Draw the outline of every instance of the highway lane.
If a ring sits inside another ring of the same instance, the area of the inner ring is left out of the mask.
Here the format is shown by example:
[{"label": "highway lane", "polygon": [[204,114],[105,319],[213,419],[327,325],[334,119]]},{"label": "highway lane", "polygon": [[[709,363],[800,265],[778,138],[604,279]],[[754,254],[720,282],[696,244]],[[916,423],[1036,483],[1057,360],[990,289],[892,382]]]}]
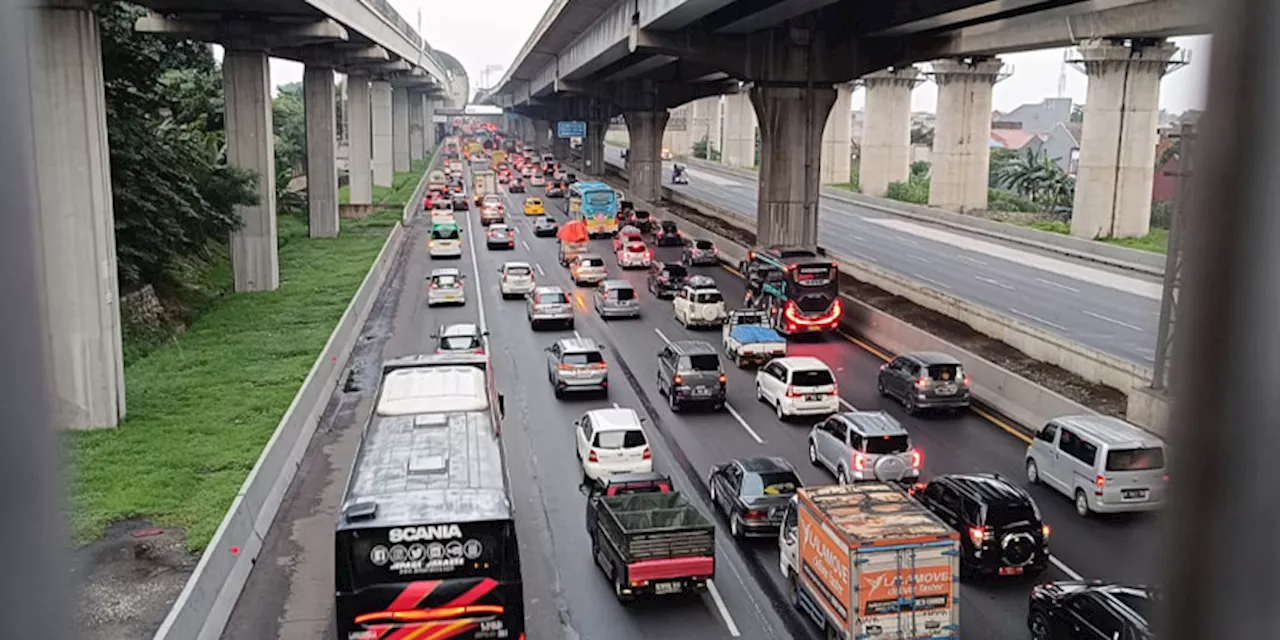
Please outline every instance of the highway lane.
[{"label": "highway lane", "polygon": [[[1087,264],[1022,246],[969,236],[934,226],[907,221],[885,213],[830,199],[822,200],[819,233],[822,246],[866,260],[904,276],[909,277],[1113,355],[1149,367],[1153,364],[1155,335],[1159,309],[1159,282],[1094,264]],[[692,167],[690,185],[670,185],[667,177],[663,184],[755,219],[757,184],[730,174]],[[606,162],[622,167],[620,147],[606,146]],[[669,162],[663,168],[669,177]]]},{"label": "highway lane", "polygon": [[[954,418],[906,416],[899,405],[876,395],[874,381],[881,360],[874,353],[840,337],[817,343],[793,343],[793,353],[821,356],[836,371],[844,400],[851,406],[869,410],[884,409],[904,423],[926,455],[926,473],[993,471],[1021,482],[1026,443],[973,412]],[[661,426],[704,478],[710,466],[733,457],[764,454],[781,455],[793,462],[807,483],[832,483],[831,476],[807,463],[806,448],[808,424],[781,424],[770,409],[754,401],[753,374],[729,366],[730,404],[741,421],[732,414],[672,414],[665,406],[654,409]],[[1045,579],[1075,575],[1136,582],[1150,582],[1157,578],[1153,541],[1158,523],[1150,516],[1081,519],[1074,514],[1069,500],[1040,486],[1029,488],[1055,532],[1050,545],[1055,555],[1071,573],[1055,568],[1044,575]],[[611,274],[631,280],[640,290],[644,316],[640,321],[611,320],[599,337],[617,348],[617,358],[635,371],[653,405],[662,401],[656,392],[656,354],[666,339],[701,338],[718,345],[719,333],[686,330],[673,321],[669,303],[644,294],[643,271],[619,272],[611,258],[606,258]],[[962,623],[966,636],[1000,638],[1025,636],[1026,581],[997,581],[965,585],[962,597]],[[781,590],[776,546],[771,539],[742,544],[756,560],[759,576]],[[555,262],[555,240],[526,237],[535,262],[550,275],[565,276]],[[740,300],[743,292],[738,278],[724,269],[701,269],[716,278],[729,301]],[[608,256],[609,241],[594,241],[596,250]],[[677,249],[658,249],[659,257],[675,258]],[[523,232],[529,225],[519,216],[511,218]]]}]

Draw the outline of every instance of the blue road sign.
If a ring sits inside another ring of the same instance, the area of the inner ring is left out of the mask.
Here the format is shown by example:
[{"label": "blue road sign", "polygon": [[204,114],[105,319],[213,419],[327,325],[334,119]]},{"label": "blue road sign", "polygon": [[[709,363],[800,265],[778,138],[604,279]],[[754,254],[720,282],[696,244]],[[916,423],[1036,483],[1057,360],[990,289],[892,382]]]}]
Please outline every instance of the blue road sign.
[{"label": "blue road sign", "polygon": [[585,121],[557,121],[557,137],[562,139],[573,138],[586,138],[586,125]]}]

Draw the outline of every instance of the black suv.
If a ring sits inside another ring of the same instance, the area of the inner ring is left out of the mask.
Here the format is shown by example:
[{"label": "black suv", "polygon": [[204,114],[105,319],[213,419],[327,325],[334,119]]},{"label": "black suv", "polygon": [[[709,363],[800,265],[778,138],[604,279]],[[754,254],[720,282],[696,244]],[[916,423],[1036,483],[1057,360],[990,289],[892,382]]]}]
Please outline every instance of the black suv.
[{"label": "black suv", "polygon": [[1159,598],[1159,591],[1147,587],[1129,586],[1101,582],[1063,581],[1046,583],[1035,587],[1030,596],[1028,626],[1034,640],[1151,640],[1155,637],[1148,621]]},{"label": "black suv", "polygon": [[1047,567],[1049,560],[1048,540],[1050,528],[1042,522],[1039,509],[1031,496],[1021,487],[993,473],[943,474],[926,483],[914,486],[910,492],[918,501],[961,534],[961,575],[1037,575]]},{"label": "black suv", "polygon": [[678,292],[685,283],[688,277],[688,271],[684,266],[677,264],[672,264],[654,261],[650,266],[647,276],[647,287],[649,291],[659,298],[672,297]]},{"label": "black suv", "polygon": [[706,405],[717,411],[724,409],[726,401],[726,389],[727,377],[723,372],[716,348],[708,342],[693,340],[677,340],[667,345],[658,355],[658,392],[667,397],[670,409],[674,412],[680,411],[688,404]]}]

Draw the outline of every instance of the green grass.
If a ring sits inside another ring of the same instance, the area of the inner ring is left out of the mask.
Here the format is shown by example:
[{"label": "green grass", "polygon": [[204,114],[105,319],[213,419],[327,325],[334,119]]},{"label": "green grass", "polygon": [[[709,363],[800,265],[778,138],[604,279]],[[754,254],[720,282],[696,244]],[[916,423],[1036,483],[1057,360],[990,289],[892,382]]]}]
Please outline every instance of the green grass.
[{"label": "green grass", "polygon": [[1067,235],[1070,233],[1070,223],[1062,221],[1032,221],[1022,225],[1031,228],[1043,231]]},{"label": "green grass", "polygon": [[399,217],[399,212],[388,208],[359,221],[343,221],[341,236],[331,239],[308,239],[305,218],[287,214],[279,219],[281,287],[275,292],[225,296],[213,302],[186,332],[125,368],[128,416],[118,429],[68,433],[66,442],[71,471],[72,506],[71,521],[78,544],[99,538],[107,525],[125,518],[147,517],[160,526],[186,528],[191,549],[198,552],[207,545],[233,499]]},{"label": "green grass", "polygon": [[[374,206],[395,206],[402,207],[407,204],[424,172],[434,157],[434,152],[426,157],[413,162],[411,170],[407,172],[399,172],[394,174],[392,187],[373,185],[372,190],[372,202]],[[349,186],[339,187],[339,204],[349,204]]]},{"label": "green grass", "polygon": [[1129,248],[1164,254],[1168,252],[1169,230],[1154,228],[1145,236],[1137,238],[1112,238],[1102,240],[1105,242]]}]

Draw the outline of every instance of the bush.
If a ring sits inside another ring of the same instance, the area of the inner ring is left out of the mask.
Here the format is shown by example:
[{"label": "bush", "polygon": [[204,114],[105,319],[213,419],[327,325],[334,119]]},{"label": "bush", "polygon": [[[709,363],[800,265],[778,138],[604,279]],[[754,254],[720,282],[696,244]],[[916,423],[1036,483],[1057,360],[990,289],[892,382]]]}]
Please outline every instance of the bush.
[{"label": "bush", "polygon": [[1171,227],[1172,216],[1174,211],[1174,202],[1155,202],[1152,206],[1150,220],[1150,227],[1154,229],[1160,229],[1169,230]]},{"label": "bush", "polygon": [[1037,207],[1027,199],[1006,189],[992,188],[988,190],[988,204],[987,209],[991,211],[1008,212],[1030,212],[1037,211]]},{"label": "bush", "polygon": [[887,198],[919,205],[927,205],[929,197],[929,181],[927,177],[912,175],[906,183],[899,182],[889,183],[886,195]]}]

